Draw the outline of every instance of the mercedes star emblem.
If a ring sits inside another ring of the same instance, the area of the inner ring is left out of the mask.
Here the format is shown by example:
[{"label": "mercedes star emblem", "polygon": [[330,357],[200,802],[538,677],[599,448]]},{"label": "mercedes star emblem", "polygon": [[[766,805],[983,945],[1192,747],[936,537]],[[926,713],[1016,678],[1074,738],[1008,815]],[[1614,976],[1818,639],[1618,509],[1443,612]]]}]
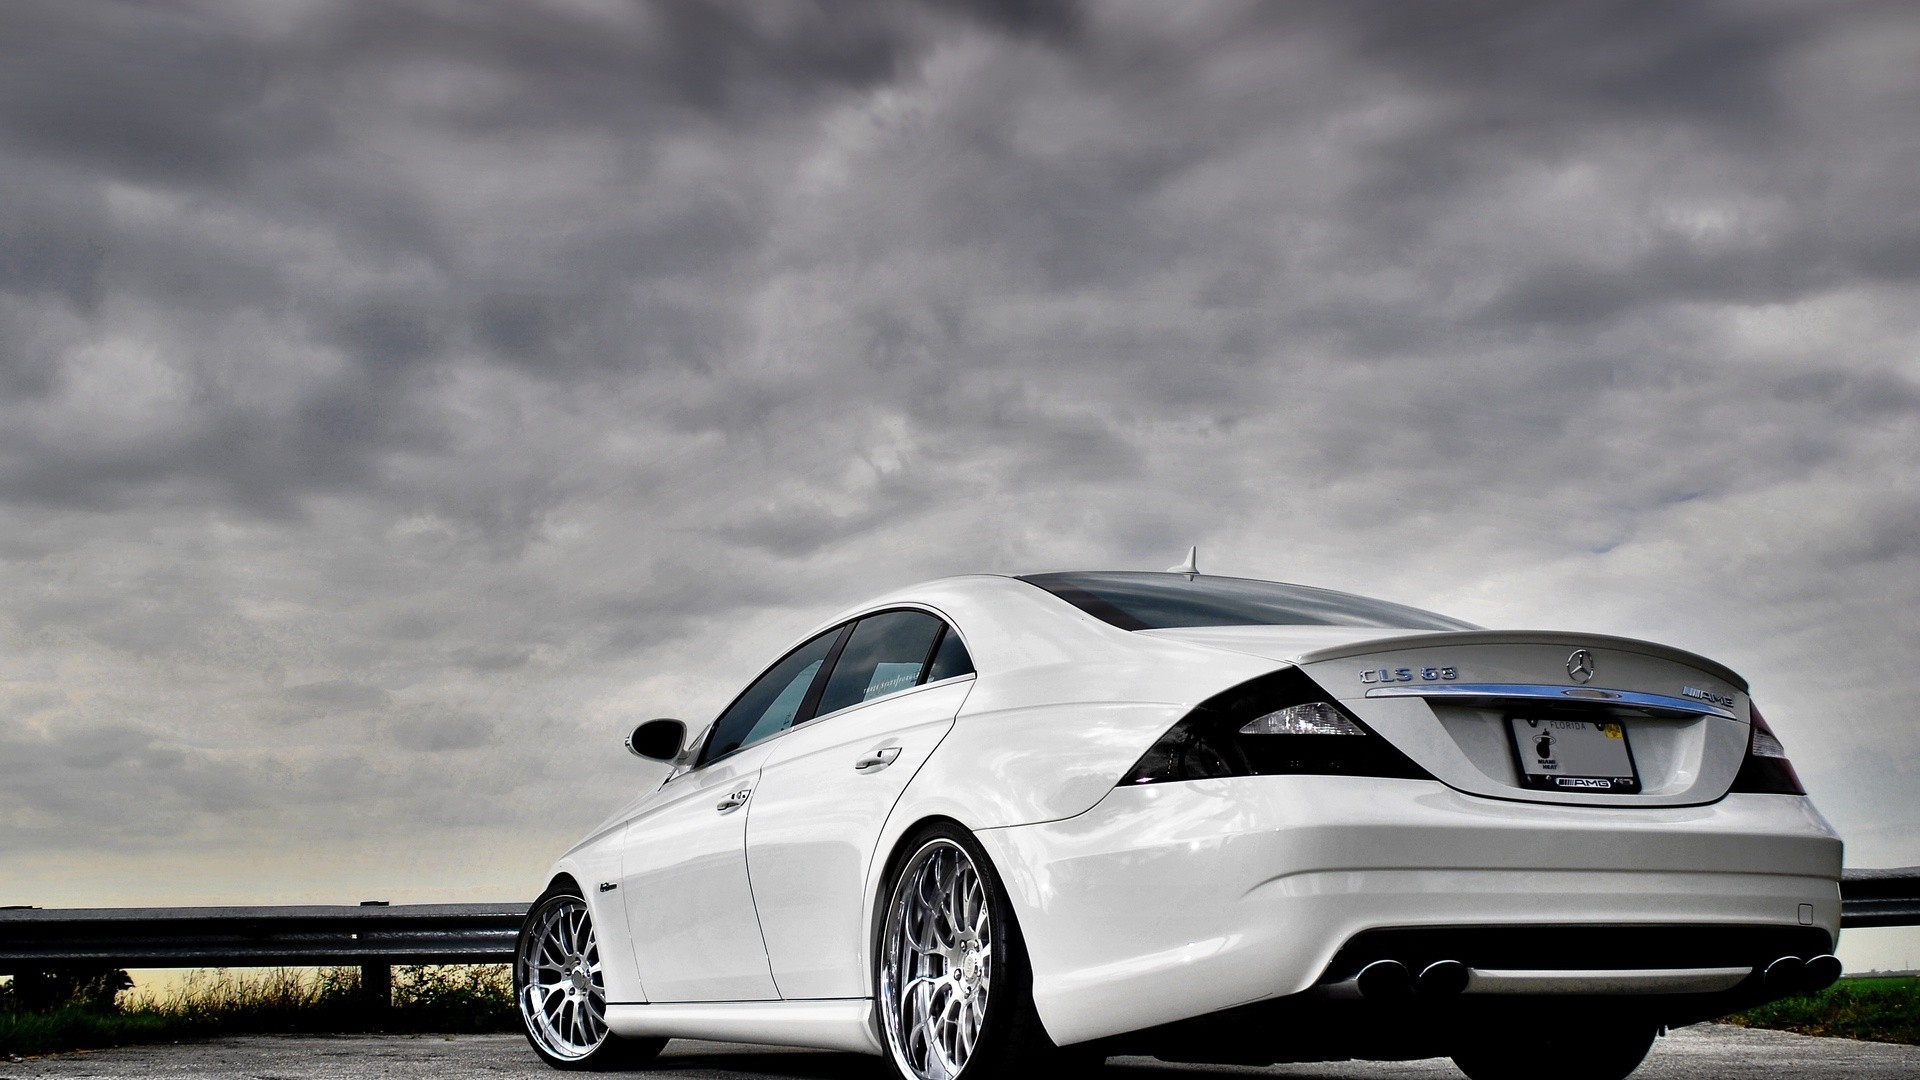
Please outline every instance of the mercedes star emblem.
[{"label": "mercedes star emblem", "polygon": [[1587,649],[1577,649],[1569,657],[1565,666],[1569,676],[1577,682],[1584,684],[1590,681],[1595,671],[1595,663],[1592,655]]}]

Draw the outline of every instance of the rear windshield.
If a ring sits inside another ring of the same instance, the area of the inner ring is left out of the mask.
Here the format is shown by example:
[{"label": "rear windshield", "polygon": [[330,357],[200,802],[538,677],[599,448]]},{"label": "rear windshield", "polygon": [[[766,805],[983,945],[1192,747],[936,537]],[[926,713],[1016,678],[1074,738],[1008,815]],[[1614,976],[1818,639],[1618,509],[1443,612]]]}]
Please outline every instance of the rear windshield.
[{"label": "rear windshield", "polygon": [[1340,592],[1296,585],[1227,577],[1137,572],[1075,572],[1026,575],[1019,578],[1050,592],[1092,616],[1126,630],[1213,626],[1264,625],[1310,625],[1446,631],[1478,629],[1472,624],[1416,608]]}]

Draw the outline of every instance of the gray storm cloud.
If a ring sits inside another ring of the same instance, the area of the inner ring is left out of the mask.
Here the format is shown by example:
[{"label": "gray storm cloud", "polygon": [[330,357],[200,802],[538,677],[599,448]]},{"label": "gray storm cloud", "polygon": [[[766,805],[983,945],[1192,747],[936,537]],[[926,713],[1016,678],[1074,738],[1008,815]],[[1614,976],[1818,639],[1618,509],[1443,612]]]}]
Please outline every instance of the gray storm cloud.
[{"label": "gray storm cloud", "polygon": [[872,591],[954,571],[1167,566],[1195,542],[1208,569],[1349,588],[1499,624],[1645,635],[1720,656],[1743,672],[1860,866],[1920,863],[1920,737],[1911,654],[1920,620],[1920,19],[1908,4],[660,4],[590,1],[287,3],[14,3],[0,24],[0,902],[54,904],[530,895],[548,858],[652,775],[617,750],[624,724],[655,713],[703,718],[810,622]]}]

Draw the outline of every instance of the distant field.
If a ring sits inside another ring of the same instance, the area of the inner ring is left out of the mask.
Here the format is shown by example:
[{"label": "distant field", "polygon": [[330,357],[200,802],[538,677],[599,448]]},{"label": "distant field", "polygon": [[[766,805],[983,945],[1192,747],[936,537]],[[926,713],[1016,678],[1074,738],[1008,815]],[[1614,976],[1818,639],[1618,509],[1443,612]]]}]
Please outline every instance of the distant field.
[{"label": "distant field", "polygon": [[1920,978],[1907,977],[1847,978],[1815,996],[1787,999],[1728,1018],[1728,1022],[1744,1026],[1778,1029],[1807,1034],[1920,1045]]}]

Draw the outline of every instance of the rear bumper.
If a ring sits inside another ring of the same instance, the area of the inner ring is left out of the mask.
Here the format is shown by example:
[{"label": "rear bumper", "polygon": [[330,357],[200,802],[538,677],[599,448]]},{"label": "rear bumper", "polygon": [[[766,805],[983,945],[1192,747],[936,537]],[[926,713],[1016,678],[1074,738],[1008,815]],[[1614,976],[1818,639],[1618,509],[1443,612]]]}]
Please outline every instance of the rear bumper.
[{"label": "rear bumper", "polygon": [[[1370,931],[1426,928],[1445,937],[1448,929],[1620,927],[1627,932],[1601,968],[1635,970],[1729,966],[1661,955],[1675,931],[1823,933],[1829,944],[1838,931],[1841,842],[1804,797],[1736,795],[1706,806],[1640,809],[1558,806],[1484,799],[1426,781],[1275,775],[1119,788],[1088,812],[1068,820],[982,831],[979,835],[1006,883],[1034,964],[1034,1002],[1051,1036],[1063,1045],[1148,1028],[1240,1005],[1298,994],[1332,977],[1340,950]],[[1591,957],[1558,958],[1549,939],[1529,962],[1502,969],[1534,971],[1593,968]],[[1603,993],[1642,993],[1630,979]]]}]

